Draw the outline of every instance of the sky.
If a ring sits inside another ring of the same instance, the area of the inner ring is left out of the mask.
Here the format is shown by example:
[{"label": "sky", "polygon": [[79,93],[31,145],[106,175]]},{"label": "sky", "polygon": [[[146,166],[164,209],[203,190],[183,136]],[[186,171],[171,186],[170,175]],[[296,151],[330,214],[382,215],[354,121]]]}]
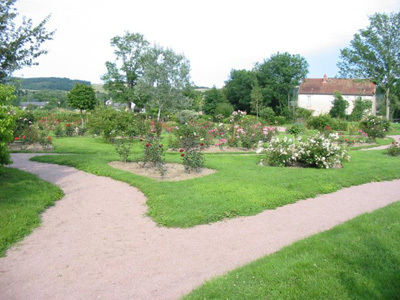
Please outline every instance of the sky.
[{"label": "sky", "polygon": [[197,86],[216,87],[220,88],[228,78],[232,69],[242,69],[251,70],[257,62],[262,62],[278,52],[283,53],[298,54],[305,58],[309,65],[308,78],[336,77],[339,73],[336,65],[339,60],[340,50],[349,46],[354,34],[367,27],[369,23],[368,17],[377,12],[384,13],[400,11],[400,0],[337,0],[333,1],[315,0],[185,0],[109,0],[105,1],[93,0],[17,0],[15,7],[20,16],[30,17],[35,25],[51,14],[46,29],[56,31],[53,41],[47,41],[42,47],[50,52],[38,59],[39,65],[17,71],[13,75],[27,78],[32,77],[64,77],[89,81],[93,83],[102,83],[101,76],[106,73],[105,61],[115,61],[116,57],[110,44],[111,37],[122,36],[127,32],[142,34],[152,45],[157,44],[184,55],[190,61],[192,82]]}]

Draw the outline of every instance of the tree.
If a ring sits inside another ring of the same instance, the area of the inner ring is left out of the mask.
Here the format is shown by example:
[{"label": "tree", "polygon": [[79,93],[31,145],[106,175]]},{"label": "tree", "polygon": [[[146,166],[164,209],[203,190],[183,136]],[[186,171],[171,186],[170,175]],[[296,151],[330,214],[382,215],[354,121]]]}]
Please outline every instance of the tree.
[{"label": "tree", "polygon": [[143,57],[143,74],[138,83],[138,87],[135,94],[138,99],[148,99],[146,106],[157,110],[157,119],[160,120],[161,112],[166,110],[175,111],[178,109],[187,109],[191,104],[191,99],[185,96],[184,92],[190,85],[190,63],[182,54],[176,54],[172,49],[165,49],[159,46],[155,46],[148,51]]},{"label": "tree", "polygon": [[13,20],[17,17],[16,9],[12,8],[17,0],[0,0],[0,82],[15,71],[27,66],[37,65],[38,63],[34,61],[40,56],[47,53],[47,51],[40,48],[42,44],[48,40],[52,40],[54,32],[48,32],[45,27],[50,17],[47,17],[41,22],[37,26],[33,26],[31,19],[24,18],[22,23],[23,24],[17,27]]},{"label": "tree", "polygon": [[232,70],[229,78],[225,83],[226,98],[234,107],[237,110],[245,111],[250,112],[251,108],[251,92],[254,84],[255,76],[254,71],[240,70]]},{"label": "tree", "polygon": [[94,89],[90,86],[83,84],[79,84],[77,83],[71,90],[67,95],[67,100],[68,106],[72,108],[79,109],[81,114],[82,126],[84,126],[83,110],[91,110],[95,108],[96,102],[96,97]]},{"label": "tree", "polygon": [[357,99],[355,100],[353,109],[349,117],[349,120],[352,121],[358,122],[362,120],[362,119],[368,111],[370,111],[372,107],[372,101],[368,100],[362,100],[362,98],[361,97],[357,97]]},{"label": "tree", "polygon": [[6,85],[0,84],[0,165],[5,165],[11,163],[9,150],[7,145],[13,140],[13,130],[15,126],[15,113],[10,105],[9,105],[15,96],[14,95],[14,88]]},{"label": "tree", "polygon": [[334,93],[334,99],[332,102],[333,106],[330,111],[329,113],[331,117],[335,118],[339,118],[343,119],[346,118],[346,109],[349,105],[349,103],[345,100],[340,92],[336,91]]},{"label": "tree", "polygon": [[221,89],[217,89],[214,85],[214,87],[206,91],[205,90],[204,97],[203,110],[206,114],[215,116],[215,111],[218,105],[222,103],[227,103],[227,101],[224,94]]},{"label": "tree", "polygon": [[289,102],[291,96],[295,88],[303,78],[305,78],[308,72],[308,64],[306,60],[299,55],[293,55],[286,52],[282,53],[278,53],[273,55],[267,60],[260,64],[256,64],[255,69],[258,82],[263,90],[264,105],[274,108],[275,113],[282,115],[288,110]]},{"label": "tree", "polygon": [[383,89],[385,93],[386,113],[386,118],[390,119],[391,115],[390,108],[390,101],[394,84],[400,77],[400,13],[393,13],[389,14],[377,13],[369,17],[370,23],[366,29],[362,29],[356,34],[350,43],[350,47],[342,49],[338,66],[341,76],[345,77],[367,79],[374,82]]},{"label": "tree", "polygon": [[262,90],[257,81],[258,80],[255,80],[251,91],[251,112],[256,114],[257,120],[258,120],[259,115],[260,111],[263,107],[263,102],[262,104],[263,99]]},{"label": "tree", "polygon": [[143,103],[138,103],[141,101],[136,96],[135,91],[135,87],[143,73],[144,63],[143,59],[144,55],[148,50],[149,42],[145,40],[144,36],[138,33],[132,33],[126,32],[124,36],[116,36],[111,39],[111,46],[115,48],[114,53],[116,56],[116,62],[106,62],[107,73],[101,77],[104,82],[104,88],[116,102],[126,103],[132,107],[132,103],[143,106]]}]

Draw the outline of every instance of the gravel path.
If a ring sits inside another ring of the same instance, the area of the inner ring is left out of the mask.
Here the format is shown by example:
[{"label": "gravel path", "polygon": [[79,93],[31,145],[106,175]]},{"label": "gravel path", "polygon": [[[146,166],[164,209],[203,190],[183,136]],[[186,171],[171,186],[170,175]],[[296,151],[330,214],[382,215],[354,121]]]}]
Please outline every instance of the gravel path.
[{"label": "gravel path", "polygon": [[206,280],[278,250],[300,239],[331,228],[366,212],[370,212],[400,199],[400,180],[368,184],[344,189],[331,194],[301,201],[249,217],[243,217],[188,229],[170,229],[159,227],[149,218],[144,215],[146,211],[145,198],[141,192],[127,184],[104,177],[95,176],[69,167],[31,162],[29,158],[38,154],[13,154],[14,167],[37,174],[45,180],[55,183],[64,190],[66,196],[42,215],[43,224],[18,245],[9,250],[6,257],[0,259],[0,299],[176,299],[195,288]]}]

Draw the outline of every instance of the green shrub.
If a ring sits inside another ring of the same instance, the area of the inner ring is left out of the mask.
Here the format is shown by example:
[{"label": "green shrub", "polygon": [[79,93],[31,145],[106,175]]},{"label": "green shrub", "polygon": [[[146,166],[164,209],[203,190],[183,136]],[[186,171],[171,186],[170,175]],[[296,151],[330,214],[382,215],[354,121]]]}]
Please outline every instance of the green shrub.
[{"label": "green shrub", "polygon": [[287,119],[283,116],[275,116],[273,120],[274,120],[273,123],[275,125],[283,125],[287,123]]},{"label": "green shrub", "polygon": [[308,119],[306,124],[309,129],[314,129],[320,131],[324,131],[326,127],[332,128],[334,125],[334,119],[330,117],[330,116],[326,114],[324,114],[320,115],[311,117]]},{"label": "green shrub", "polygon": [[392,142],[392,143],[388,149],[387,153],[392,156],[400,156],[400,142],[397,142],[396,141]]},{"label": "green shrub", "polygon": [[298,107],[296,110],[296,117],[300,119],[307,120],[311,117],[313,112],[310,110],[308,110],[304,108]]},{"label": "green shrub", "polygon": [[367,133],[369,138],[374,141],[378,138],[384,138],[389,130],[390,128],[390,124],[387,120],[380,117],[374,116],[368,116],[366,119],[360,122],[360,126],[362,130],[366,133]]},{"label": "green shrub", "polygon": [[120,157],[120,160],[123,162],[127,162],[130,154],[131,154],[131,151],[133,143],[133,139],[129,137],[127,138],[117,138],[113,139],[113,144],[116,151]]},{"label": "green shrub", "polygon": [[214,115],[217,116],[217,115],[221,115],[225,118],[229,117],[232,113],[234,111],[234,107],[229,103],[219,103],[216,107],[214,111]]},{"label": "green shrub", "polygon": [[360,98],[359,96],[355,101],[353,109],[349,117],[349,120],[358,122],[362,120],[366,113],[370,111],[372,107],[372,101],[368,100],[362,100],[361,96]]},{"label": "green shrub", "polygon": [[296,137],[301,133],[303,129],[302,130],[302,125],[298,123],[295,124],[291,126],[291,127],[287,129],[287,133],[294,135]]},{"label": "green shrub", "polygon": [[259,113],[259,116],[265,120],[270,123],[273,123],[274,121],[275,114],[274,110],[270,107],[266,107],[262,109],[261,109]]},{"label": "green shrub", "polygon": [[190,110],[183,110],[179,112],[177,117],[178,117],[179,122],[182,124],[188,123],[193,121],[197,119],[198,118],[198,114],[194,111]]}]

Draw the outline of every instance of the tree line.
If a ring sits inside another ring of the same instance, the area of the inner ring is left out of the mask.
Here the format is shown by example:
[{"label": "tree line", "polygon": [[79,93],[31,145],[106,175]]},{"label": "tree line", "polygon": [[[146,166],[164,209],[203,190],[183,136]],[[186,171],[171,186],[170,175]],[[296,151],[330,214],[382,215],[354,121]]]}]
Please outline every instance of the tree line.
[{"label": "tree line", "polygon": [[[127,32],[111,39],[111,45],[114,49],[115,61],[106,61],[107,73],[102,76],[104,87],[113,101],[125,103],[131,107],[136,106],[154,114],[159,118],[162,114],[184,109],[201,110],[208,114],[225,113],[233,109],[246,111],[258,115],[263,114],[290,115],[294,97],[294,89],[308,73],[308,64],[304,58],[297,54],[277,53],[262,62],[256,64],[252,70],[232,70],[222,89],[213,88],[205,93],[204,98],[193,90],[193,85],[190,79],[190,61],[182,54],[177,54],[173,50],[157,45],[151,45],[141,34]],[[349,47],[342,49],[338,65],[341,77],[367,79],[376,83],[384,95],[387,119],[392,118],[395,111],[400,112],[400,13],[377,13],[369,17],[371,24],[354,35]],[[38,57],[46,53],[42,48],[42,43],[53,39],[54,32],[47,31],[46,26],[49,16],[36,26],[27,18],[19,27],[13,22],[18,13],[14,7],[16,0],[0,0],[0,81],[4,82],[15,71],[27,66],[35,65]]]}]

